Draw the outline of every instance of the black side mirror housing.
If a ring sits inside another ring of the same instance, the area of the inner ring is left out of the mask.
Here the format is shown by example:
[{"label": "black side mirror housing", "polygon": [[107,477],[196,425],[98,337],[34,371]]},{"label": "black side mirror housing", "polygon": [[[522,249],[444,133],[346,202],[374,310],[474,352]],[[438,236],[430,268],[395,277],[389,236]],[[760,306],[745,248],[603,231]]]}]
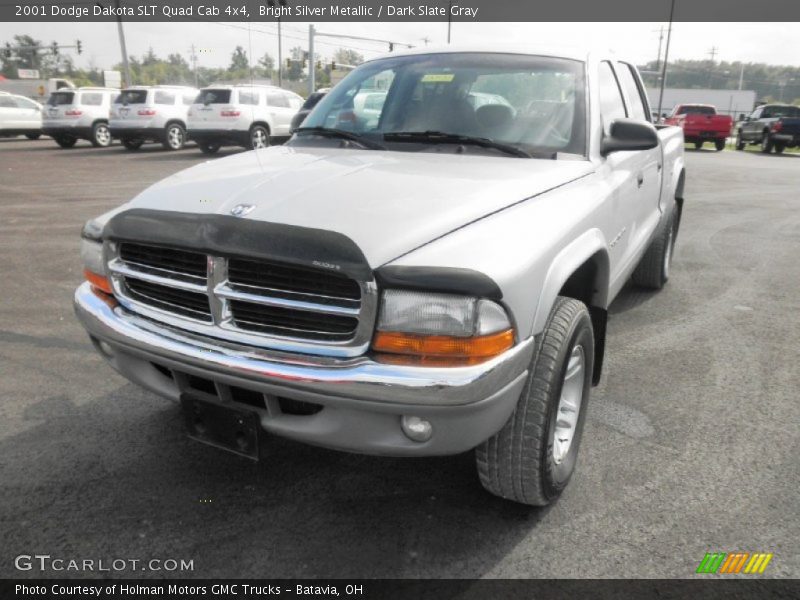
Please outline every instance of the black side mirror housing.
[{"label": "black side mirror housing", "polygon": [[625,118],[621,118],[612,121],[608,135],[602,139],[600,152],[603,157],[613,152],[622,151],[648,150],[657,147],[659,143],[657,131],[653,125],[644,121]]}]

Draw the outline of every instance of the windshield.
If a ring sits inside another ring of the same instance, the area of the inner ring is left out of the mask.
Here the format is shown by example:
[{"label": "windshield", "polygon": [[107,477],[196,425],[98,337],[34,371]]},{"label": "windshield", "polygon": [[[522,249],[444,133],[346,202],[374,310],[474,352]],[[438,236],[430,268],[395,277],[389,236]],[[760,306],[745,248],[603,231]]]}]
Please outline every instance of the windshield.
[{"label": "windshield", "polygon": [[127,105],[130,104],[142,104],[146,102],[147,96],[147,90],[127,90],[120,93],[115,100],[115,103]]},{"label": "windshield", "polygon": [[527,152],[563,152],[585,155],[584,67],[582,62],[557,58],[493,53],[445,53],[388,58],[367,63],[356,69],[322,99],[303,124],[304,128],[320,127],[347,131],[375,141],[387,140],[389,149],[416,151],[423,138],[413,138],[414,144],[398,142],[398,136],[388,135],[404,132],[430,132],[482,138],[517,147]]},{"label": "windshield", "polygon": [[74,92],[56,92],[51,94],[47,102],[48,105],[50,106],[71,105],[73,101],[74,97]]},{"label": "windshield", "polygon": [[676,114],[678,115],[685,114],[715,115],[716,113],[715,108],[710,106],[697,106],[687,105],[679,108]]}]

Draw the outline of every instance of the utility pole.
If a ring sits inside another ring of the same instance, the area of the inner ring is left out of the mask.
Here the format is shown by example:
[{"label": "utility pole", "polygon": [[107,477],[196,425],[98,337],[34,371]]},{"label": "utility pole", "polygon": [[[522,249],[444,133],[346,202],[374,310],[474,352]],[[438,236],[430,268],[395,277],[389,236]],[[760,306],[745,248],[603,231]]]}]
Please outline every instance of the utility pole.
[{"label": "utility pole", "polygon": [[278,31],[278,81],[279,87],[282,87],[282,63],[283,65],[282,56],[282,49],[281,26],[281,21],[280,16],[277,21]]},{"label": "utility pole", "polygon": [[740,90],[742,90],[743,86],[744,67],[744,63],[742,61],[740,68],[740,74],[738,88]]},{"label": "utility pole", "polygon": [[308,76],[308,85],[309,95],[315,92],[315,66],[314,43],[315,28],[313,24],[309,24],[309,41],[308,64],[309,73]]},{"label": "utility pole", "polygon": [[664,29],[663,24],[658,31],[659,33],[659,39],[658,50],[657,61],[655,71],[659,71],[661,67],[661,59],[662,43],[664,36]]},{"label": "utility pole", "polygon": [[670,15],[663,66],[662,70],[661,83],[658,106],[658,119],[661,119],[663,104],[663,99],[666,80],[666,75],[671,38],[671,34],[674,15],[675,0],[671,0],[671,4]]},{"label": "utility pole", "polygon": [[119,0],[114,0],[117,14],[118,33],[123,61],[125,82],[125,87],[132,85],[128,55],[126,48],[125,37],[122,22],[120,4]]},{"label": "utility pole", "polygon": [[426,36],[422,38],[421,38],[425,45],[426,47],[430,41],[430,38]]},{"label": "utility pole", "polygon": [[194,76],[195,88],[199,87],[198,83],[197,62],[196,52],[194,43],[191,47],[191,54],[192,68]]}]

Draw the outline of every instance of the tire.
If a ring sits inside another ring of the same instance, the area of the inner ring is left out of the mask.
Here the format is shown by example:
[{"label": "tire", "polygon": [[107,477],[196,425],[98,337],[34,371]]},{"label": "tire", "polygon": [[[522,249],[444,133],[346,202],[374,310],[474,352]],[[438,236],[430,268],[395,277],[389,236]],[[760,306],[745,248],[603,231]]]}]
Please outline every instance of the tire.
[{"label": "tire", "polygon": [[774,149],[776,154],[781,154],[784,150],[786,146],[782,143],[775,143],[774,145]]},{"label": "tire", "polygon": [[737,130],[736,142],[735,144],[736,150],[742,151],[745,147],[745,143],[743,139],[742,138],[742,134],[740,129],[738,132]]},{"label": "tire", "polygon": [[773,143],[769,136],[769,132],[765,131],[762,137],[761,144],[761,152],[768,154],[772,151],[773,147]]},{"label": "tire", "polygon": [[655,290],[661,290],[669,279],[671,264],[675,241],[677,217],[677,207],[673,204],[671,216],[664,222],[657,236],[651,243],[632,275],[632,280],[637,286]]},{"label": "tire", "polygon": [[255,149],[264,148],[270,146],[270,137],[269,130],[265,127],[261,125],[254,125],[250,130],[250,148]]},{"label": "tire", "polygon": [[41,134],[37,133],[28,133],[30,134],[25,134],[25,137],[30,140],[36,140],[40,138],[41,136]]},{"label": "tire", "polygon": [[77,138],[69,136],[59,136],[54,138],[57,144],[62,148],[71,148],[77,143]]},{"label": "tire", "polygon": [[92,132],[91,142],[94,147],[106,147],[110,146],[112,140],[108,124],[104,122],[98,122],[93,125]]},{"label": "tire", "polygon": [[165,128],[164,137],[162,141],[162,145],[165,149],[173,151],[181,150],[185,146],[186,138],[186,132],[184,127],[179,123],[171,123]]},{"label": "tire", "polygon": [[214,154],[218,152],[221,148],[221,144],[216,142],[198,142],[198,145],[201,151],[205,154]]},{"label": "tire", "polygon": [[[494,495],[527,505],[544,506],[554,501],[566,487],[574,471],[588,402],[594,358],[594,336],[589,312],[583,302],[565,297],[558,297],[549,317],[539,346],[532,361],[528,377],[514,412],[499,432],[476,449],[476,462],[479,478],[484,488]],[[555,441],[556,432],[566,436],[565,424],[573,423],[568,443]],[[576,415],[569,420],[562,417],[571,414]]]},{"label": "tire", "polygon": [[139,149],[143,144],[144,140],[140,139],[130,138],[122,138],[121,141],[122,145],[128,150],[134,151]]},{"label": "tire", "polygon": [[715,147],[716,151],[722,151],[725,149],[726,141],[725,139],[716,139],[714,143],[715,143]]},{"label": "tire", "polygon": [[704,143],[703,141],[695,141],[694,144],[695,149],[699,150],[700,149],[701,149]]}]

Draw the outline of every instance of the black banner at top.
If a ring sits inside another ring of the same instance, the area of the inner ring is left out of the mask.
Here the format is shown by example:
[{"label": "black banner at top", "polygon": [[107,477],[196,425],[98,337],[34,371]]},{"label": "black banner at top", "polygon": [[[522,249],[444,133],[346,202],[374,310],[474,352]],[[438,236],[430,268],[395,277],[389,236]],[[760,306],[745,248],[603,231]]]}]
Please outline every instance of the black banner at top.
[{"label": "black banner at top", "polygon": [[0,0],[0,20],[7,22],[50,22],[109,21],[118,20],[147,22],[244,21],[323,22],[350,21],[373,22],[430,22],[451,20],[455,22],[617,22],[668,21],[674,1],[674,20],[689,22],[800,22],[800,0],[640,0],[333,0],[17,0]]}]

